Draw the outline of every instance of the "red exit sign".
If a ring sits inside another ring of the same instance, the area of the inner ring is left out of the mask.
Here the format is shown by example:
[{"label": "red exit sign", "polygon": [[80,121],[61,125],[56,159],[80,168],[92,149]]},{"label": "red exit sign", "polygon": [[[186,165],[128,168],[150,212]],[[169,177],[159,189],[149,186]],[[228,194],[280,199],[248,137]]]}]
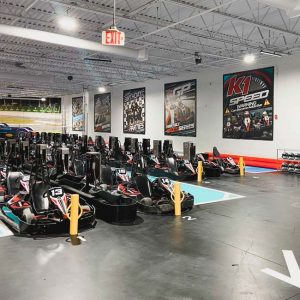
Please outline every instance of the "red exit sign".
[{"label": "red exit sign", "polygon": [[125,33],[117,30],[115,29],[111,29],[102,32],[102,44],[105,45],[120,46],[124,46],[125,42]]}]

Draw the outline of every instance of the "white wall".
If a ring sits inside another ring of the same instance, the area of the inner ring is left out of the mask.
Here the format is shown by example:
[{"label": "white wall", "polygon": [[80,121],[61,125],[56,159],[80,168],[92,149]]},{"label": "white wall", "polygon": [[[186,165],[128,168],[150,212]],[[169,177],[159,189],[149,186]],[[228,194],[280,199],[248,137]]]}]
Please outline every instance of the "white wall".
[{"label": "white wall", "polygon": [[[299,116],[300,104],[299,94],[300,80],[300,61],[298,56],[279,58],[273,58],[251,65],[238,64],[226,69],[216,69],[212,71],[199,71],[199,73],[187,73],[177,77],[172,77],[116,87],[112,88],[112,130],[111,134],[101,134],[106,140],[111,135],[119,137],[122,143],[126,136],[137,136],[140,140],[145,137],[152,139],[172,139],[175,150],[182,151],[184,141],[196,142],[197,151],[211,151],[213,146],[217,146],[220,152],[225,153],[265,157],[276,157],[276,148],[285,148],[300,149],[300,120]],[[278,120],[274,120],[274,141],[233,140],[222,138],[223,114],[223,74],[227,73],[270,66],[275,66],[274,103],[274,115],[278,114]],[[164,136],[164,83],[197,78],[197,138]],[[146,87],[146,135],[133,135],[123,134],[123,110],[122,105],[123,89]],[[89,91],[87,98],[89,99],[88,134],[94,137],[94,114],[93,95],[98,92]],[[71,110],[67,108],[68,125],[71,121]],[[65,98],[72,99],[70,95]],[[65,103],[71,103],[69,99]]]}]

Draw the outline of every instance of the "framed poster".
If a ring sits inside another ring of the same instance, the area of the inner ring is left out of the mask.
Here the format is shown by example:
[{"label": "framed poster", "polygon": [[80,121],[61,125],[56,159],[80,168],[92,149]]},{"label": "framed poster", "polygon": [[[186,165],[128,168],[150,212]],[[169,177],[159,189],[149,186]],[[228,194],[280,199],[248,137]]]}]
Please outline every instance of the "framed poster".
[{"label": "framed poster", "polygon": [[185,136],[196,137],[196,111],[197,89],[197,83],[196,79],[192,80],[178,82],[165,84],[164,89],[164,129],[165,135],[176,136]]},{"label": "framed poster", "polygon": [[274,88],[274,67],[270,67],[259,69],[223,75],[223,138],[236,139],[261,140],[273,140],[273,122]]},{"label": "framed poster", "polygon": [[72,98],[72,130],[75,131],[84,131],[84,115],[83,98],[81,95],[80,97]]},{"label": "framed poster", "polygon": [[94,95],[94,131],[97,132],[103,132],[110,133],[111,131],[111,93],[105,93],[103,94],[98,94]]},{"label": "framed poster", "polygon": [[145,88],[136,88],[138,89],[124,90],[123,93],[123,133],[141,134],[145,134]]}]

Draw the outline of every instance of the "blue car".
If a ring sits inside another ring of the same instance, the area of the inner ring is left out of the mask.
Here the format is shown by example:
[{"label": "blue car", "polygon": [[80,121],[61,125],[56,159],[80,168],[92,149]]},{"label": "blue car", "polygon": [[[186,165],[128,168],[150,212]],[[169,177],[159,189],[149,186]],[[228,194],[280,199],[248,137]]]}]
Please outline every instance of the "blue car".
[{"label": "blue car", "polygon": [[0,137],[5,138],[18,138],[29,137],[31,131],[32,133],[33,129],[29,127],[12,127],[5,123],[0,123]]}]

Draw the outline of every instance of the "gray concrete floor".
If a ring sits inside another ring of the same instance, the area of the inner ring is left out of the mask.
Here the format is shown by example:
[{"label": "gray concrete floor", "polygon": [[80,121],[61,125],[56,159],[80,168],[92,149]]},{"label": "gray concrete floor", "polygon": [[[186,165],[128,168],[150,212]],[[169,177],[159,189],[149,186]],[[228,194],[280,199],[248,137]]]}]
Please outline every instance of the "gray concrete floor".
[{"label": "gray concrete floor", "polygon": [[244,178],[228,177],[210,181],[205,187],[210,187],[247,196],[242,199],[197,206],[189,215],[196,219],[191,221],[177,217],[140,216],[145,220],[142,224],[129,227],[114,226],[99,221],[96,228],[83,234],[87,241],[76,247],[65,242],[65,238],[56,238],[35,240],[30,238],[8,237],[0,238],[0,299],[21,300],[79,299],[98,300],[133,299],[232,300],[265,300],[300,299],[300,289],[271,277],[261,272],[262,268],[270,268],[289,276],[282,250],[293,250],[296,258],[300,264],[300,208],[299,185],[300,177],[274,174],[248,175]]}]

